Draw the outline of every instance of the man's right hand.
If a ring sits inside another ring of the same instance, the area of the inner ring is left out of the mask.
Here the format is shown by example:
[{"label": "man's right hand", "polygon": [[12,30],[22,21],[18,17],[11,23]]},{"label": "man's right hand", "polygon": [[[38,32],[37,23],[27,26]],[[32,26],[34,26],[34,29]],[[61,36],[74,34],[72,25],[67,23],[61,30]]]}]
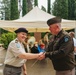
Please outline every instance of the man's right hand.
[{"label": "man's right hand", "polygon": [[45,57],[45,53],[43,52],[38,53],[40,54],[38,58],[36,59],[40,60],[43,60]]}]

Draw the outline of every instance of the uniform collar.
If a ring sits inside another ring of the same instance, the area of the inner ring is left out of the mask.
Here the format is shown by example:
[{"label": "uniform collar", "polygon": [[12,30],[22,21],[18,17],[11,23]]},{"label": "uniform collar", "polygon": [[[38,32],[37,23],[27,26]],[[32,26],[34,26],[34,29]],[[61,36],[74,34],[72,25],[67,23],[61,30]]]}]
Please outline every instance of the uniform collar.
[{"label": "uniform collar", "polygon": [[63,31],[63,29],[54,37],[57,38],[58,37],[59,38]]},{"label": "uniform collar", "polygon": [[16,43],[20,42],[18,43],[23,43],[19,41],[17,37],[15,40]]}]

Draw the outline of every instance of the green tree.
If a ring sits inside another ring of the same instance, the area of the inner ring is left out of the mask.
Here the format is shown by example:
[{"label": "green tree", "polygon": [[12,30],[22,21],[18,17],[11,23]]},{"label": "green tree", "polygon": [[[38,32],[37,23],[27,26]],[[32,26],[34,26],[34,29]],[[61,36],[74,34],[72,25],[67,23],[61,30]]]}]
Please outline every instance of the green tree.
[{"label": "green tree", "polygon": [[22,16],[24,16],[27,12],[27,1],[25,0],[23,0],[22,5],[23,3],[22,8]]},{"label": "green tree", "polygon": [[53,3],[52,11],[53,15],[58,16],[62,18],[67,19],[68,17],[68,0],[55,0],[54,5]]},{"label": "green tree", "polygon": [[68,19],[72,20],[76,19],[76,0],[68,0]]},{"label": "green tree", "polygon": [[43,6],[41,6],[41,10],[42,10],[46,12],[46,8]]},{"label": "green tree", "polygon": [[[5,17],[5,20],[10,20],[10,0],[2,0],[0,3],[1,3],[2,6],[1,6],[1,14],[2,14],[2,16],[4,16]],[[3,14],[3,13],[5,13]],[[5,15],[4,14],[5,14]]]},{"label": "green tree", "polygon": [[48,4],[47,11],[50,15],[51,13],[51,1],[49,0],[47,0],[47,6]]},{"label": "green tree", "polygon": [[38,0],[34,0],[34,6],[38,6]]},{"label": "green tree", "polygon": [[[0,38],[0,44],[1,42],[6,50],[9,44],[16,36],[16,35],[17,34],[13,33],[7,32],[9,33],[3,33],[1,37]],[[10,36],[10,37],[9,38],[9,36]]]},{"label": "green tree", "polygon": [[0,37],[1,35],[1,34],[5,33],[9,32],[8,31],[1,28],[0,29]]},{"label": "green tree", "polygon": [[20,18],[19,17],[18,4],[18,0],[12,0],[10,1],[11,3],[11,12],[10,19],[13,20]]},{"label": "green tree", "polygon": [[29,12],[33,7],[33,0],[27,0],[27,9],[28,7],[27,12]]}]

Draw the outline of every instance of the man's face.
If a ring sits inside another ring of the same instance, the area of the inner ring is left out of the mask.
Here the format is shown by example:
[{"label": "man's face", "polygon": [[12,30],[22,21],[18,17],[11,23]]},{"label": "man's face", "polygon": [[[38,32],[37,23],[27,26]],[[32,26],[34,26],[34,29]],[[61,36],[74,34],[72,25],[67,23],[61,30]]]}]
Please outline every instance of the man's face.
[{"label": "man's face", "polygon": [[17,33],[17,36],[20,42],[24,42],[26,37],[27,37],[27,34],[24,32],[19,32],[21,33]]},{"label": "man's face", "polygon": [[53,24],[49,26],[49,31],[50,29],[51,34],[56,35],[57,35],[58,31],[57,33],[58,29],[58,28],[57,24]]}]

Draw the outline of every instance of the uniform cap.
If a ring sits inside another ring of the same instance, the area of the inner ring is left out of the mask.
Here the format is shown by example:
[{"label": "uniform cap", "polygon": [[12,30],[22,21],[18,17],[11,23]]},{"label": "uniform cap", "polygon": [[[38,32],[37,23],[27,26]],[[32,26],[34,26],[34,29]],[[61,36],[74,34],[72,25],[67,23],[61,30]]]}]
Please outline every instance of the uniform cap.
[{"label": "uniform cap", "polygon": [[22,32],[28,33],[28,29],[27,31],[26,28],[19,28],[13,32],[17,33]]},{"label": "uniform cap", "polygon": [[56,23],[61,23],[61,18],[59,17],[56,17],[52,18],[48,20],[47,21],[48,26],[49,26]]}]

